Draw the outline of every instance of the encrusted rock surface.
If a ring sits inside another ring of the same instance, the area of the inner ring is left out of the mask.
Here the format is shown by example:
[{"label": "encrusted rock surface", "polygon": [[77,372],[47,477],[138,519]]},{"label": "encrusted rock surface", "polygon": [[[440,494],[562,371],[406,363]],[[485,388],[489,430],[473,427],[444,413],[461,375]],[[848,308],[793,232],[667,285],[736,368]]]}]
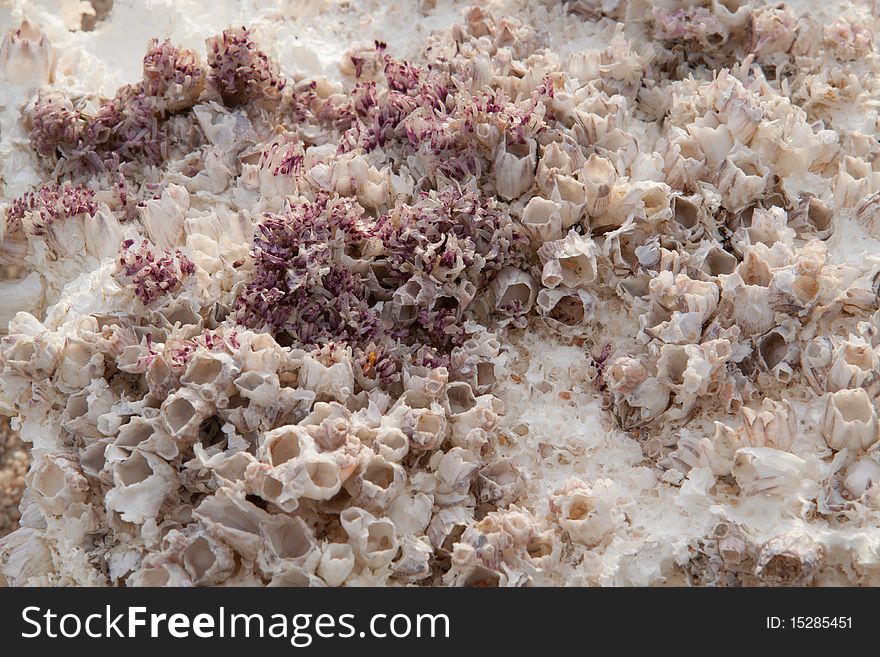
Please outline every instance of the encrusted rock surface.
[{"label": "encrusted rock surface", "polygon": [[204,26],[172,27],[152,24],[138,73],[115,78],[99,55],[142,10],[119,5],[81,32],[83,2],[54,17],[35,3],[16,1],[1,50],[3,188],[0,299],[0,407],[32,452],[19,529],[0,540],[0,573],[10,585],[749,585],[880,584],[880,386],[878,60],[871,7],[769,3],[574,1],[566,2],[415,3],[394,13],[377,3],[279,2],[247,21],[224,3]]}]

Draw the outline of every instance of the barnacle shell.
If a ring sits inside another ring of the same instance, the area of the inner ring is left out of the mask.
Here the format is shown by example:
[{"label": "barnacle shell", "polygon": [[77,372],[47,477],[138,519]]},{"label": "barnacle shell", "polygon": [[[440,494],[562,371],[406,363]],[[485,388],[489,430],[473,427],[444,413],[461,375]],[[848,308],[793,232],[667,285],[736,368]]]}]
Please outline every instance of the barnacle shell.
[{"label": "barnacle shell", "polygon": [[880,423],[878,423],[877,413],[869,396],[863,387],[851,390],[842,390],[828,394],[821,428],[822,434],[829,447],[836,450],[847,448],[852,452],[866,451],[880,438]]},{"label": "barnacle shell", "polygon": [[394,524],[389,519],[378,519],[365,510],[354,507],[350,507],[340,514],[340,522],[347,535],[356,560],[373,569],[380,568],[389,564],[397,554],[399,545]]},{"label": "barnacle shell", "polygon": [[594,494],[593,490],[588,487],[579,487],[564,495],[555,499],[554,504],[558,510],[560,526],[566,531],[574,542],[594,547],[613,531],[615,524],[614,516],[612,512],[613,506],[603,496]]},{"label": "barnacle shell", "polygon": [[791,403],[786,400],[778,403],[766,397],[762,402],[759,412],[748,407],[742,407],[741,414],[743,423],[742,442],[752,447],[770,447],[789,452],[797,436],[798,426],[797,417]]},{"label": "barnacle shell", "polygon": [[528,203],[523,211],[522,222],[523,228],[534,244],[539,246],[545,242],[560,239],[562,235],[562,220],[559,204],[535,195]]},{"label": "barnacle shell", "polygon": [[794,586],[802,586],[810,583],[821,566],[823,555],[822,546],[803,533],[792,533],[772,539],[763,545],[759,552],[756,567],[756,572],[761,581],[767,584]]},{"label": "barnacle shell", "polygon": [[564,239],[546,243],[539,249],[538,255],[543,263],[542,282],[545,287],[554,288],[561,284],[573,289],[590,283],[595,280],[597,267],[596,260],[597,250],[592,240],[571,230]]},{"label": "barnacle shell", "polygon": [[18,27],[7,32],[0,44],[0,71],[7,82],[29,89],[34,89],[50,81],[54,71],[55,59],[54,49],[37,25],[25,19]]},{"label": "barnacle shell", "polygon": [[769,447],[748,447],[740,449],[736,452],[732,473],[743,492],[748,495],[771,495],[784,496],[800,490],[804,476],[806,464],[801,458],[793,454]]},{"label": "barnacle shell", "polygon": [[534,175],[537,158],[535,141],[529,140],[526,144],[510,143],[502,143],[499,147],[494,163],[496,190],[501,197],[509,200],[519,197],[531,187],[534,181]]}]

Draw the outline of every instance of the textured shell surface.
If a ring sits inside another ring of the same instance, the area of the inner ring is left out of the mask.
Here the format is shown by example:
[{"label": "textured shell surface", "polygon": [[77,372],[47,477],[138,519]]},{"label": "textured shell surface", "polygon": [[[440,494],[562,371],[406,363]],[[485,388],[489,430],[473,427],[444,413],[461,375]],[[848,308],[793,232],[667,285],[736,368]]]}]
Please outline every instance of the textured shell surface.
[{"label": "textured shell surface", "polygon": [[880,585],[880,150],[875,107],[880,100],[877,18],[869,3],[673,1],[538,2],[442,0],[404,3],[258,2],[118,2],[106,15],[86,3],[9,0],[0,17],[0,407],[30,456],[18,528],[0,539],[0,584],[31,585],[176,586]]}]

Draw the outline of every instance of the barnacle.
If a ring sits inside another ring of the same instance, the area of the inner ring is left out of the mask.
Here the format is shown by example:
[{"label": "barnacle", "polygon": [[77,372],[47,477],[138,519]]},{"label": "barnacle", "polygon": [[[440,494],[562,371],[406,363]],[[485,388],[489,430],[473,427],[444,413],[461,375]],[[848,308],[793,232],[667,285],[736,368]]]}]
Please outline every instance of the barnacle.
[{"label": "barnacle", "polygon": [[[34,8],[0,45],[3,194],[0,206],[0,407],[31,451],[19,529],[0,539],[0,579],[12,584],[355,586],[367,584],[490,586],[684,583],[805,585],[843,571],[857,584],[880,583],[880,433],[876,397],[880,389],[877,211],[880,188],[874,107],[880,95],[873,17],[856,7],[828,21],[778,3],[655,1],[562,3],[492,3],[509,11],[463,6],[452,24],[429,2],[374,16],[377,34],[356,33],[352,20],[377,8],[372,1],[339,13],[319,2],[318,17],[266,13],[241,26],[209,25],[216,34],[196,48],[185,19],[165,39],[149,38],[137,80],[115,89],[99,86],[93,58],[74,59],[64,30],[43,27]],[[436,11],[428,41],[411,26]],[[131,8],[119,6],[105,21],[129,21]]]}]

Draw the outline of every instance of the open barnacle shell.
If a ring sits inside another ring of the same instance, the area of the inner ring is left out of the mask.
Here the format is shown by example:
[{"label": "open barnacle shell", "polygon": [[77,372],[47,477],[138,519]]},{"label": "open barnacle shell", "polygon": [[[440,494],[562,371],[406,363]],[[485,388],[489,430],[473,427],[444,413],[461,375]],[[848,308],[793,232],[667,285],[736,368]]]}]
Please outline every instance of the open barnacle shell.
[{"label": "open barnacle shell", "polygon": [[537,293],[536,285],[530,274],[518,269],[508,267],[501,271],[496,277],[492,285],[495,309],[501,313],[511,315],[520,315],[528,313],[534,303]]},{"label": "open barnacle shell", "polygon": [[[874,395],[880,385],[880,363],[874,347],[863,338],[851,335],[847,340],[838,339],[835,346],[833,341],[826,342],[818,339],[814,342],[814,353],[826,346],[831,353],[827,363],[821,356],[813,355],[808,359],[811,366],[815,363],[816,367],[824,364],[824,390],[835,392],[847,389],[863,388]],[[822,355],[826,355],[823,348]]]},{"label": "open barnacle shell", "polygon": [[556,510],[559,525],[565,531],[573,542],[591,547],[599,544],[615,531],[616,521],[613,511],[613,504],[603,495],[598,494],[591,488],[587,486],[573,488],[567,493],[554,498],[553,505]]},{"label": "open barnacle shell", "polygon": [[825,556],[823,547],[808,535],[797,531],[780,535],[770,540],[762,546],[757,555],[756,574],[762,583],[779,586],[802,586],[810,584],[820,569]]},{"label": "open barnacle shell", "polygon": [[51,452],[43,455],[32,467],[27,475],[27,482],[30,489],[34,491],[37,503],[47,514],[61,516],[71,505],[86,501],[89,485],[74,454],[63,452]]},{"label": "open barnacle shell", "polygon": [[537,148],[534,140],[528,140],[524,143],[511,142],[505,139],[499,146],[494,162],[495,182],[496,191],[503,198],[509,200],[517,198],[530,189],[534,182],[537,159]]},{"label": "open barnacle shell", "polygon": [[152,453],[135,449],[129,455],[112,466],[112,470],[114,487],[107,492],[105,502],[107,510],[119,513],[121,518],[126,521],[140,524],[147,520],[156,518],[166,501],[176,489],[176,473],[164,459]]},{"label": "open barnacle shell", "polygon": [[165,429],[175,440],[184,443],[190,443],[196,440],[201,423],[211,415],[211,405],[200,395],[188,388],[184,388],[169,396],[162,404],[160,414],[163,420]]},{"label": "open barnacle shell", "polygon": [[792,333],[780,327],[772,330],[756,339],[755,356],[760,368],[781,382],[785,383],[791,380],[799,359],[799,348]]},{"label": "open barnacle shell", "polygon": [[542,289],[536,299],[536,307],[548,326],[563,333],[582,327],[594,318],[596,300],[586,291],[579,289],[575,290],[563,287],[558,287],[554,289]]},{"label": "open barnacle shell", "polygon": [[352,499],[352,503],[367,510],[380,511],[388,507],[403,490],[407,478],[403,467],[396,463],[388,461],[382,456],[377,455],[365,458],[356,474],[345,481],[345,487]]},{"label": "open barnacle shell", "polygon": [[538,255],[543,264],[542,277],[542,283],[545,287],[554,288],[561,284],[571,288],[576,288],[593,282],[597,275],[597,248],[591,239],[572,230],[562,239],[545,243],[538,251]]},{"label": "open barnacle shell", "polygon": [[522,221],[523,229],[533,244],[539,247],[546,242],[559,239],[563,236],[562,222],[560,205],[551,200],[545,199],[534,195],[523,210]]},{"label": "open barnacle shell", "polygon": [[399,544],[394,523],[386,518],[377,518],[370,513],[352,505],[340,514],[340,523],[348,537],[348,541],[353,550],[356,561],[371,569],[376,569],[390,564],[397,554],[399,548]]},{"label": "open barnacle shell", "polygon": [[806,194],[800,201],[797,208],[793,214],[791,222],[792,226],[800,235],[811,236],[820,239],[826,239],[833,233],[833,211],[826,202],[810,194]]}]

